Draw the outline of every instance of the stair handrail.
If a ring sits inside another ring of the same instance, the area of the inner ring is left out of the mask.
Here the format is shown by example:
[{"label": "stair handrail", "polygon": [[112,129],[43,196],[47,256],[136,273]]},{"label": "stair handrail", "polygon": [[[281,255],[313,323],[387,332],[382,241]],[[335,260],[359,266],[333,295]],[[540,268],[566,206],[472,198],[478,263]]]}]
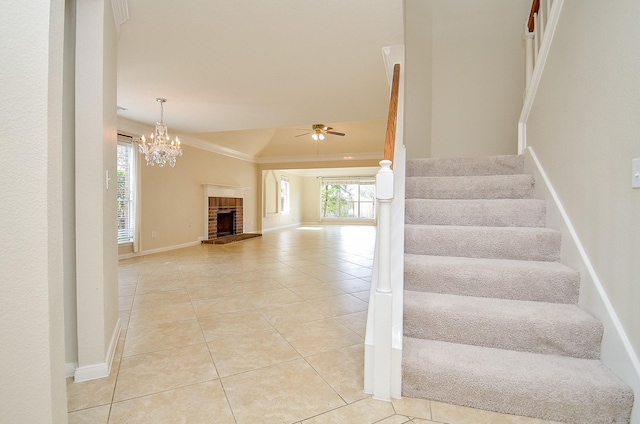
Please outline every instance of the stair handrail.
[{"label": "stair handrail", "polygon": [[393,165],[395,146],[396,128],[398,104],[398,95],[400,76],[400,63],[395,63],[393,70],[393,78],[391,88],[390,104],[389,109],[386,133],[384,150],[383,159],[391,161],[391,169],[393,169]]},{"label": "stair handrail", "polygon": [[364,392],[370,394],[376,399],[389,401],[393,398],[401,398],[401,371],[403,331],[404,217],[404,195],[405,161],[406,155],[403,138],[404,104],[402,68],[400,63],[404,63],[404,46],[395,46],[383,49],[389,83],[391,87],[389,115],[383,158],[380,162],[380,169],[376,176],[377,222],[377,233],[365,338],[364,379]]},{"label": "stair handrail", "polygon": [[534,0],[532,4],[532,6],[527,23],[527,25],[529,32],[534,32],[535,24],[535,15],[538,14],[540,7],[540,0]]}]

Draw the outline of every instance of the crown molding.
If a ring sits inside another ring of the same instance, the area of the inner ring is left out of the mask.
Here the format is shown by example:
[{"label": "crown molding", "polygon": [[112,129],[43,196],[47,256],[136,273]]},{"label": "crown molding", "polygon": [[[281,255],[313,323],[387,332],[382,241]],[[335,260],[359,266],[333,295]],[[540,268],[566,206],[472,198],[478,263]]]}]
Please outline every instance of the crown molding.
[{"label": "crown molding", "polygon": [[256,162],[255,156],[250,155],[231,149],[214,144],[192,136],[181,134],[178,135],[182,144],[230,157],[241,160],[252,162]]},{"label": "crown molding", "polygon": [[[181,144],[241,160],[252,162],[256,162],[255,157],[238,151],[217,145],[189,135],[173,133],[179,137]],[[155,127],[147,124],[142,123],[118,116],[118,128],[119,132],[126,133],[136,138],[141,134],[149,133],[153,132]]]},{"label": "crown molding", "polygon": [[323,155],[288,156],[270,157],[260,157],[256,158],[255,162],[260,164],[277,163],[313,162],[328,161],[346,161],[369,160],[382,160],[382,152],[370,152],[368,153],[363,153]]}]

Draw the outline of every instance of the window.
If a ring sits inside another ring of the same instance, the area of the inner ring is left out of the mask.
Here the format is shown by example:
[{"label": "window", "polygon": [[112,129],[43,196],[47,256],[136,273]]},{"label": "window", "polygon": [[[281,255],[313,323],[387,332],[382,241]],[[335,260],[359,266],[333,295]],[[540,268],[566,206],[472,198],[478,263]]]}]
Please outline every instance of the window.
[{"label": "window", "polygon": [[290,180],[286,177],[281,177],[280,184],[280,199],[281,203],[280,212],[283,214],[290,214]]},{"label": "window", "polygon": [[124,243],[133,242],[135,221],[134,202],[135,177],[134,160],[134,147],[132,143],[119,141],[117,147],[117,211],[118,233],[118,243]]},{"label": "window", "polygon": [[321,214],[322,218],[359,219],[374,219],[375,215],[375,182],[373,179],[351,180],[323,180],[321,192]]}]

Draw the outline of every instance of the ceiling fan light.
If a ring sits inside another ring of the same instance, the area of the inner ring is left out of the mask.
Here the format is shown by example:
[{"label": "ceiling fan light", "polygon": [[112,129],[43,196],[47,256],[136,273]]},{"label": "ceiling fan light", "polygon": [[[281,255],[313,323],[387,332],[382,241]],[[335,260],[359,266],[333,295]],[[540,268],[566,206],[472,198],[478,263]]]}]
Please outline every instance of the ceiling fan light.
[{"label": "ceiling fan light", "polygon": [[320,140],[324,140],[324,138],[325,138],[323,134],[319,134],[318,137]]},{"label": "ceiling fan light", "polygon": [[318,139],[318,134],[314,133],[313,135],[312,133],[312,138],[317,141]]}]

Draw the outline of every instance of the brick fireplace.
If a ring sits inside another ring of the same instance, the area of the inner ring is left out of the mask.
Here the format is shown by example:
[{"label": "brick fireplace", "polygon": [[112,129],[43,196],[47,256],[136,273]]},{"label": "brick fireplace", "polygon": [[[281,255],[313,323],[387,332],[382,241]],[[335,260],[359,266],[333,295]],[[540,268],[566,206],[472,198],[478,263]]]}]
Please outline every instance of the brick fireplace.
[{"label": "brick fireplace", "polygon": [[208,240],[214,240],[220,237],[230,235],[239,234],[243,233],[243,198],[216,197],[208,197]]},{"label": "brick fireplace", "polygon": [[204,229],[205,233],[202,240],[212,241],[225,236],[239,234],[243,234],[244,230],[243,219],[244,195],[246,187],[229,186],[216,184],[203,184],[204,192]]}]

